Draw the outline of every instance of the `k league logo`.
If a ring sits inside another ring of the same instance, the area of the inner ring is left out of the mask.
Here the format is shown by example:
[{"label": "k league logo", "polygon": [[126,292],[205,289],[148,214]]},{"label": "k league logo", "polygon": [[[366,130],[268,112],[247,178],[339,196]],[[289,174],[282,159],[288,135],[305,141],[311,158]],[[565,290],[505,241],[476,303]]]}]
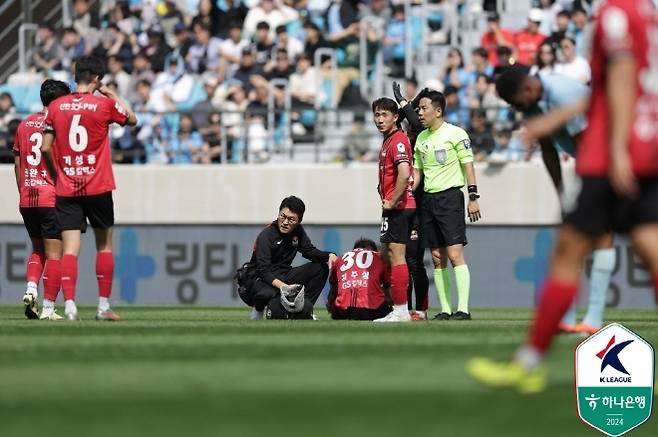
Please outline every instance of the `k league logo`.
[{"label": "k league logo", "polygon": [[620,324],[612,323],[582,342],[576,349],[575,360],[576,390],[578,410],[581,419],[589,425],[610,436],[620,436],[645,422],[651,415],[654,384],[654,348],[641,337]]}]

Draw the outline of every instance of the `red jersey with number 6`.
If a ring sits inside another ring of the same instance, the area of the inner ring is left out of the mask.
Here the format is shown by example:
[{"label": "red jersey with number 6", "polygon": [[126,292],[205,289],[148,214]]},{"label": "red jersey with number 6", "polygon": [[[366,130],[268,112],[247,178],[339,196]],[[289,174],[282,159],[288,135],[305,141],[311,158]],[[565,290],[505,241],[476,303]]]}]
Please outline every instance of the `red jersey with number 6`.
[{"label": "red jersey with number 6", "polygon": [[88,93],[73,93],[57,99],[49,104],[43,132],[54,134],[56,139],[53,152],[58,175],[56,186],[57,196],[74,197],[96,195],[115,190],[115,182],[112,170],[111,155],[108,132],[110,124],[117,123],[123,126],[127,123],[128,115],[122,107],[112,99]]},{"label": "red jersey with number 6", "polygon": [[17,129],[13,149],[14,154],[20,158],[19,174],[20,178],[19,187],[20,200],[19,207],[23,208],[42,207],[55,207],[55,186],[42,159],[41,148],[43,137],[42,129],[46,113],[41,112],[30,115],[21,122]]},{"label": "red jersey with number 6", "polygon": [[[405,162],[409,163],[411,173],[411,158],[412,154],[410,142],[406,134],[401,130],[397,130],[385,138],[380,152],[379,163],[379,182],[378,189],[382,201],[387,200],[391,200],[393,196],[398,175],[398,164]],[[410,175],[407,187],[394,209],[414,209],[416,206],[412,190],[413,188],[413,175]]]},{"label": "red jersey with number 6", "polygon": [[634,174],[639,177],[658,177],[658,13],[650,0],[607,0],[602,3],[596,18],[593,40],[591,65],[592,73],[592,92],[588,117],[588,126],[582,135],[579,145],[576,163],[579,174],[587,176],[604,176],[608,172],[610,157],[610,123],[609,108],[617,103],[608,99],[606,88],[608,78],[606,74],[607,67],[612,59],[628,57],[634,59],[636,70],[635,75],[627,79],[627,86],[634,90],[636,95],[628,141],[628,148]]},{"label": "red jersey with number 6", "polygon": [[379,253],[362,249],[355,249],[346,253],[333,264],[329,277],[330,283],[337,285],[337,294],[334,307],[344,310],[349,307],[356,308],[377,309],[385,303],[385,298],[383,286],[390,284],[390,279]]}]

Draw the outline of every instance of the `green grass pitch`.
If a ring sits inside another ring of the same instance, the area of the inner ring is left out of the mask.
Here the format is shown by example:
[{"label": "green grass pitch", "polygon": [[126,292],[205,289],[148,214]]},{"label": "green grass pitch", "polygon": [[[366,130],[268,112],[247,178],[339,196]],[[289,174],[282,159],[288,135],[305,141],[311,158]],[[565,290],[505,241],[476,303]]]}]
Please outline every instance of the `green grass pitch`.
[{"label": "green grass pitch", "polygon": [[[464,369],[465,360],[476,355],[507,358],[525,336],[530,312],[525,310],[473,310],[473,322],[427,322],[381,326],[365,322],[331,322],[324,313],[321,321],[250,322],[247,309],[184,307],[116,307],[125,320],[118,323],[93,322],[93,307],[81,308],[82,323],[76,324],[24,320],[19,306],[1,306],[0,311],[0,437],[36,435],[61,436],[347,436],[600,436],[577,417],[573,383],[573,350],[581,338],[560,336],[550,357],[550,388],[542,395],[528,396],[483,388],[467,378]],[[658,346],[658,319],[655,310],[608,311],[607,319],[621,322]],[[658,436],[658,422],[654,417],[629,435]]]}]

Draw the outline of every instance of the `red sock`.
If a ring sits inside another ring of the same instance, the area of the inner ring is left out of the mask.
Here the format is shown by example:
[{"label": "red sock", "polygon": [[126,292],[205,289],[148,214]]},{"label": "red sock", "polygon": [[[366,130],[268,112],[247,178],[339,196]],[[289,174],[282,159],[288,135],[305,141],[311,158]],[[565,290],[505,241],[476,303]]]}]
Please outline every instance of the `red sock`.
[{"label": "red sock", "polygon": [[554,336],[558,329],[558,324],[574,300],[579,288],[579,283],[565,283],[549,278],[544,284],[540,299],[539,305],[536,311],[534,322],[530,331],[529,343],[540,352],[545,353],[550,345]]},{"label": "red sock", "polygon": [[27,282],[33,282],[37,284],[39,283],[42,275],[45,261],[45,255],[43,252],[39,252],[35,251],[30,256],[27,263],[26,274],[26,278]]},{"label": "red sock", "polygon": [[61,286],[61,269],[60,260],[47,260],[44,271],[43,279],[44,283],[44,299],[52,301],[56,301],[57,295]]},{"label": "red sock", "polygon": [[109,298],[111,294],[114,268],[114,260],[112,252],[106,251],[97,252],[96,265],[96,272],[99,290],[99,296],[102,297]]},{"label": "red sock", "polygon": [[394,305],[403,305],[407,303],[407,292],[409,281],[409,273],[407,264],[401,264],[391,267],[391,293]]},{"label": "red sock", "polygon": [[70,254],[65,254],[62,258],[60,263],[61,269],[61,284],[65,300],[75,300],[77,278],[78,274],[77,256]]}]

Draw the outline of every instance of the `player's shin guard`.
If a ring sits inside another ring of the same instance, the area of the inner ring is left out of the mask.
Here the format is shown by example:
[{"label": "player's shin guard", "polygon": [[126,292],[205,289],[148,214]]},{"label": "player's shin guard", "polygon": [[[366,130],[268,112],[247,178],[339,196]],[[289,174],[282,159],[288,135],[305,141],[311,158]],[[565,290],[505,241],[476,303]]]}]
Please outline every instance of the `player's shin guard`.
[{"label": "player's shin guard", "polygon": [[409,283],[409,273],[407,264],[401,264],[391,267],[391,293],[394,305],[407,305],[407,291]]},{"label": "player's shin guard", "polygon": [[593,261],[589,291],[589,300],[587,312],[583,322],[594,327],[601,327],[603,324],[603,314],[605,307],[607,290],[608,290],[611,278],[616,262],[616,251],[614,248],[600,249],[593,252]]},{"label": "player's shin guard", "polygon": [[77,256],[70,254],[65,254],[62,258],[60,263],[61,269],[61,283],[65,301],[75,301],[76,287],[78,273]]},{"label": "player's shin guard", "polygon": [[558,324],[565,313],[574,300],[580,285],[576,282],[572,283],[565,283],[549,278],[544,284],[538,308],[537,308],[534,321],[530,331],[529,344],[538,352],[543,353],[547,351],[558,329]]},{"label": "player's shin guard", "polygon": [[450,299],[451,288],[450,273],[447,267],[442,269],[435,269],[433,275],[438,298],[441,306],[441,311],[448,314],[452,313]]},{"label": "player's shin guard", "polygon": [[45,261],[45,255],[43,252],[35,251],[30,256],[27,263],[26,272],[26,280],[28,283],[32,282],[38,284],[41,278],[43,272]]},{"label": "player's shin guard", "polygon": [[114,260],[112,252],[106,251],[97,252],[96,265],[96,272],[99,290],[99,296],[105,298],[109,298],[111,294],[114,269]]},{"label": "player's shin guard", "polygon": [[469,306],[468,308],[470,293],[470,272],[468,267],[465,263],[464,265],[457,266],[453,268],[455,275],[456,283],[458,295],[458,311],[466,313],[469,313]]},{"label": "player's shin guard", "polygon": [[57,295],[61,286],[61,269],[60,260],[47,260],[45,267],[43,276],[44,286],[44,299],[52,302],[56,301]]}]

